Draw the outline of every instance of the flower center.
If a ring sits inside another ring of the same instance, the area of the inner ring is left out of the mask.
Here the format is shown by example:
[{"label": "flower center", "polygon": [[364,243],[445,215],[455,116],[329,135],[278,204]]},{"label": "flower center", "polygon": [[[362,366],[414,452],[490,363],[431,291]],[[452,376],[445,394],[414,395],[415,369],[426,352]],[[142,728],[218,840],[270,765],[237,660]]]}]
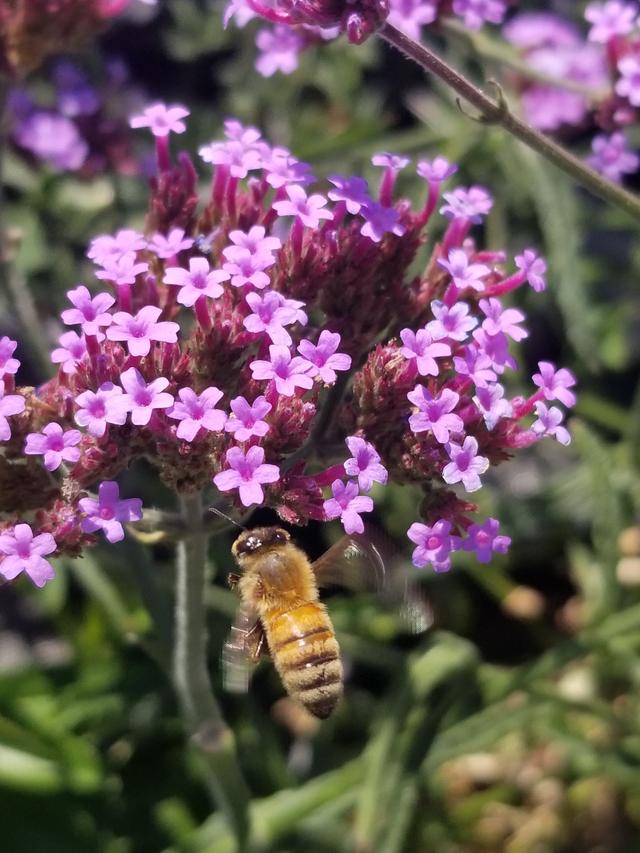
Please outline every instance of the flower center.
[{"label": "flower center", "polygon": [[114,510],[111,507],[105,506],[101,507],[100,506],[99,515],[100,518],[106,520],[110,520],[114,518],[115,514]]},{"label": "flower center", "polygon": [[104,417],[106,410],[104,401],[100,399],[96,399],[91,402],[88,407],[90,413],[93,417],[100,418]]},{"label": "flower center", "polygon": [[428,550],[433,551],[440,549],[442,543],[440,537],[436,535],[430,535],[427,539],[426,544]]},{"label": "flower center", "polygon": [[147,389],[140,389],[135,392],[134,399],[136,404],[141,407],[148,407],[152,401],[152,396]]},{"label": "flower center", "polygon": [[62,435],[56,435],[48,437],[47,445],[49,450],[57,451],[58,452],[64,450],[64,443]]},{"label": "flower center", "polygon": [[27,559],[31,556],[30,551],[30,543],[26,542],[20,542],[16,548],[16,555],[23,559]]}]

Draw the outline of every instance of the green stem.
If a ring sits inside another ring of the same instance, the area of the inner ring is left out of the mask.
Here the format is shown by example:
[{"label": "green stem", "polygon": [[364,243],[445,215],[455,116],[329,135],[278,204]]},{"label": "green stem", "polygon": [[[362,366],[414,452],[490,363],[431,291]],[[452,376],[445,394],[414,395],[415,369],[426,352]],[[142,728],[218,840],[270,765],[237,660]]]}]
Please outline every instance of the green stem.
[{"label": "green stem", "polygon": [[248,811],[250,795],[237,762],[233,735],[224,720],[213,693],[207,665],[207,639],[205,599],[208,535],[202,528],[202,499],[199,493],[181,498],[182,517],[193,534],[177,544],[174,653],[173,658],[173,678],[184,718],[192,740],[204,761],[207,782],[215,802],[225,815],[236,838],[238,850],[245,851],[249,830]]},{"label": "green stem", "polygon": [[640,220],[640,198],[607,180],[553,140],[529,126],[510,111],[500,91],[498,101],[489,97],[480,89],[429,49],[405,35],[387,22],[379,31],[379,36],[426,70],[434,74],[450,88],[476,108],[485,123],[500,125],[512,135],[547,159],[595,195],[624,211],[636,220]]}]

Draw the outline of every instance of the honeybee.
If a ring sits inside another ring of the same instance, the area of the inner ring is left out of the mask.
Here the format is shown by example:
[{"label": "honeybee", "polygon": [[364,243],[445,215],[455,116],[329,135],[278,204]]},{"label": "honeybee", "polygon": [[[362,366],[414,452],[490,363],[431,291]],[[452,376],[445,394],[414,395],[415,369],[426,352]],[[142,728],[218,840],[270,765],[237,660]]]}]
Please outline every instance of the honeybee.
[{"label": "honeybee", "polygon": [[222,656],[225,687],[232,692],[244,692],[248,687],[251,665],[264,653],[270,653],[277,671],[288,694],[317,718],[325,719],[332,713],[343,693],[344,678],[339,646],[330,617],[319,596],[319,587],[331,585],[361,586],[364,578],[368,586],[380,589],[384,585],[385,567],[379,548],[365,536],[345,536],[313,564],[285,530],[274,526],[257,528],[241,533],[232,546],[232,553],[241,572],[229,576],[229,584],[239,592],[241,604]]}]

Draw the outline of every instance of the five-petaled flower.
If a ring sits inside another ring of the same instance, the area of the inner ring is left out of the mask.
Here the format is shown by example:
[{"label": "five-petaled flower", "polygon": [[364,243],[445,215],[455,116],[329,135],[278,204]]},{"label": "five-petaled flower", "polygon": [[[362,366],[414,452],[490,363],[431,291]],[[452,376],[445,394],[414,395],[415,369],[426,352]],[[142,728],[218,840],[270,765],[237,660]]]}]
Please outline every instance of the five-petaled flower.
[{"label": "five-petaled flower", "polygon": [[189,115],[189,110],[182,106],[178,105],[168,107],[164,104],[158,103],[146,107],[141,113],[134,116],[130,119],[130,126],[135,129],[140,128],[149,128],[155,137],[165,137],[172,133],[181,134],[187,129],[183,119]]},{"label": "five-petaled flower", "polygon": [[345,473],[351,477],[357,477],[359,488],[363,491],[369,491],[375,482],[385,484],[388,478],[388,473],[386,469],[381,463],[381,458],[372,444],[357,436],[348,436],[345,441],[352,456],[344,462]]},{"label": "five-petaled flower", "polygon": [[451,356],[451,348],[448,344],[438,341],[434,341],[430,332],[425,329],[419,329],[415,333],[410,329],[404,329],[399,333],[404,346],[399,350],[406,359],[415,359],[418,373],[424,376],[437,376],[439,372],[439,366],[435,359]]},{"label": "five-petaled flower", "polygon": [[412,560],[415,566],[421,568],[431,563],[435,571],[446,571],[450,569],[451,565],[450,555],[454,547],[451,535],[451,522],[444,520],[440,520],[431,526],[416,522],[412,524],[407,531],[407,536],[417,547],[413,550]]},{"label": "five-petaled flower", "polygon": [[172,409],[167,413],[169,417],[180,421],[176,433],[177,438],[191,442],[201,430],[218,432],[224,429],[226,421],[226,415],[222,410],[214,408],[223,396],[223,392],[214,385],[203,390],[199,395],[189,388],[182,388],[178,393],[179,400],[176,401]]},{"label": "five-petaled flower", "polygon": [[131,421],[134,425],[143,426],[148,425],[154,410],[159,409],[165,409],[170,407],[175,403],[172,395],[164,390],[169,386],[169,380],[163,377],[158,378],[147,384],[140,372],[135,368],[131,367],[122,373],[120,381],[126,393],[120,397],[114,398],[118,406],[122,406],[125,412],[131,412]]},{"label": "five-petaled flower", "polygon": [[81,522],[81,527],[84,532],[92,533],[102,529],[107,540],[112,543],[120,542],[124,537],[124,530],[122,522],[140,521],[143,515],[142,508],[142,502],[139,498],[119,499],[119,487],[116,481],[103,481],[99,486],[97,499],[89,497],[80,499],[78,503],[79,508],[85,516]]},{"label": "five-petaled flower", "polygon": [[466,537],[461,541],[462,550],[474,552],[478,561],[482,563],[489,563],[494,553],[506,554],[511,543],[511,538],[505,535],[499,535],[499,521],[494,518],[488,518],[482,524],[474,523],[468,528]]},{"label": "five-petaled flower", "polygon": [[280,216],[295,216],[306,226],[310,228],[318,228],[321,219],[331,220],[333,216],[330,210],[326,209],[327,199],[319,193],[308,196],[303,188],[297,185],[287,185],[285,190],[289,199],[274,202],[273,207]]},{"label": "five-petaled flower", "polygon": [[107,329],[107,336],[109,340],[126,342],[131,355],[140,357],[148,355],[153,341],[160,341],[170,343],[176,343],[179,326],[176,322],[166,321],[157,322],[163,309],[150,305],[146,305],[134,315],[127,312],[115,312],[112,324]]},{"label": "five-petaled flower", "polygon": [[537,417],[531,427],[533,433],[539,436],[546,436],[555,437],[560,444],[567,445],[571,443],[571,436],[567,429],[562,425],[564,418],[563,412],[557,407],[547,407],[543,402],[537,402],[535,406]]},{"label": "five-petaled flower", "polygon": [[336,480],[331,484],[332,497],[324,501],[323,506],[325,518],[331,520],[339,517],[346,533],[351,534],[364,532],[364,523],[359,514],[366,512],[371,512],[373,508],[373,501],[370,497],[359,495],[358,485],[352,481],[345,483],[341,480]]},{"label": "five-petaled flower", "polygon": [[543,361],[538,363],[539,373],[534,374],[532,378],[534,383],[540,388],[546,400],[558,400],[566,406],[571,407],[575,405],[576,401],[575,394],[569,389],[576,384],[576,380],[573,374],[569,370],[562,368],[556,371],[555,367],[552,363]]},{"label": "five-petaled flower", "polygon": [[452,413],[460,399],[459,394],[445,387],[435,398],[424,386],[419,385],[411,392],[407,394],[408,400],[418,407],[419,411],[409,417],[409,428],[415,433],[430,431],[439,443],[446,444],[450,439],[450,433],[458,434],[464,431],[464,424],[459,415]]},{"label": "five-petaled flower", "polygon": [[449,484],[462,483],[465,489],[469,492],[477,491],[481,486],[480,474],[484,473],[489,468],[489,459],[478,454],[478,440],[472,436],[467,436],[462,445],[451,442],[447,445],[447,450],[451,460],[444,468],[442,475],[445,482]]},{"label": "five-petaled flower", "polygon": [[232,433],[237,441],[244,442],[254,436],[259,437],[266,435],[269,430],[269,424],[261,419],[273,409],[271,405],[262,394],[250,404],[245,397],[239,396],[230,401],[230,407],[233,414],[229,416],[225,425],[225,430]]},{"label": "five-petaled flower", "polygon": [[331,385],[336,381],[337,376],[336,371],[345,371],[350,369],[352,360],[349,355],[336,352],[340,342],[340,335],[323,329],[319,337],[317,345],[307,340],[302,340],[298,346],[298,352],[311,364],[307,371],[308,375],[314,378],[319,377],[324,384]]},{"label": "five-petaled flower", "polygon": [[96,392],[87,390],[78,395],[75,400],[77,408],[74,419],[79,426],[85,427],[90,434],[96,437],[101,437],[105,433],[108,424],[121,425],[126,422],[127,412],[122,400],[123,396],[122,388],[110,382],[106,382],[101,384]]},{"label": "five-petaled flower", "polygon": [[241,503],[246,507],[255,504],[261,504],[264,499],[262,484],[274,483],[280,479],[280,472],[277,465],[264,463],[265,454],[263,448],[258,446],[252,446],[245,453],[240,447],[231,447],[226,453],[226,462],[229,468],[214,475],[213,482],[220,491],[229,491],[233,489],[238,489]]},{"label": "five-petaled flower", "polygon": [[56,470],[64,462],[76,463],[82,454],[77,446],[81,441],[82,435],[80,431],[73,429],[64,431],[61,425],[56,422],[50,422],[40,432],[27,434],[24,451],[26,455],[43,455],[45,468],[50,471]]},{"label": "five-petaled flower", "polygon": [[113,319],[108,310],[116,303],[114,297],[107,293],[99,293],[92,297],[85,285],[80,285],[76,288],[68,292],[67,295],[74,308],[64,310],[60,316],[66,325],[80,324],[85,335],[97,335],[100,327],[105,327],[110,325]]},{"label": "five-petaled flower", "polygon": [[30,525],[23,523],[18,523],[11,529],[3,531],[0,535],[0,554],[4,555],[0,560],[0,573],[6,580],[13,580],[24,571],[37,587],[43,587],[45,583],[55,577],[53,568],[45,556],[54,552],[57,546],[54,538],[50,533],[46,532],[34,535]]},{"label": "five-petaled flower", "polygon": [[230,276],[229,272],[222,270],[211,270],[207,258],[197,257],[189,259],[189,270],[178,267],[170,267],[166,269],[163,283],[180,287],[177,297],[177,301],[187,307],[192,307],[200,297],[218,298],[224,292],[220,282],[228,280]]},{"label": "five-petaled flower", "polygon": [[296,392],[296,388],[309,390],[313,385],[313,381],[308,372],[310,364],[306,359],[298,356],[292,357],[291,353],[286,346],[273,345],[269,347],[269,360],[256,360],[250,363],[253,378],[257,380],[273,380],[278,393],[287,397],[293,396]]}]

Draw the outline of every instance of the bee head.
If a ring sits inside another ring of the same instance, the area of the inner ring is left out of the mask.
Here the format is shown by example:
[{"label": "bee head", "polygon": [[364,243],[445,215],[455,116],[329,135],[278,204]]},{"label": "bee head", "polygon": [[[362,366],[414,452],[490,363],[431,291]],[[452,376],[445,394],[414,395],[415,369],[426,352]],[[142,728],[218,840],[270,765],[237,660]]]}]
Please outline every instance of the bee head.
[{"label": "bee head", "polygon": [[290,541],[290,535],[286,530],[276,527],[261,527],[246,531],[240,534],[232,546],[232,554],[240,563],[243,558],[258,554],[274,547],[280,547]]}]

